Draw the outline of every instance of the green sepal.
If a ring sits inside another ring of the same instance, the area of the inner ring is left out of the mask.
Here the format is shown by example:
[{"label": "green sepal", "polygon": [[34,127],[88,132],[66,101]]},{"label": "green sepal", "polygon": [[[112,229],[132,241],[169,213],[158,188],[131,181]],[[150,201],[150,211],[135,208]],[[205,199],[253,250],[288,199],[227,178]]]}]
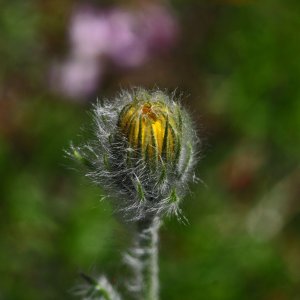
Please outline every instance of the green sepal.
[{"label": "green sepal", "polygon": [[178,128],[180,131],[181,133],[183,124],[181,112],[179,107],[180,106],[176,105],[177,110],[178,122],[179,125]]},{"label": "green sepal", "polygon": [[140,183],[138,179],[136,179],[136,188],[139,200],[142,201],[146,200],[145,199],[145,195],[143,187],[141,183]]},{"label": "green sepal", "polygon": [[151,171],[155,170],[156,162],[151,159],[150,152],[149,148],[150,148],[149,144],[148,143],[145,151],[145,161],[149,166]]},{"label": "green sepal", "polygon": [[[167,154],[168,156],[172,161],[171,161],[173,165],[175,165],[177,164],[180,152],[180,140],[179,133],[175,131],[175,130],[171,124],[169,124],[169,127],[171,132],[173,136],[172,141],[174,149],[174,153],[171,153],[170,149]],[[169,138],[171,138],[170,136]]]},{"label": "green sepal", "polygon": [[166,180],[167,175],[167,171],[164,163],[162,161],[161,168],[161,173],[159,178],[158,183],[161,184]]},{"label": "green sepal", "polygon": [[93,167],[93,166],[85,157],[81,155],[80,151],[78,149],[74,148],[73,151],[73,156],[76,161],[90,169],[94,168]]},{"label": "green sepal", "polygon": [[142,124],[143,126],[142,116],[140,116],[139,119],[139,125],[138,138],[137,149],[138,155],[144,156],[144,154],[142,150],[143,147],[142,142]]},{"label": "green sepal", "polygon": [[154,156],[156,157],[154,159],[155,163],[155,167],[157,167],[158,161],[158,157],[159,155],[158,156],[159,151],[158,153],[159,148],[158,150],[158,145],[156,137],[153,130],[153,128],[151,125],[151,139],[153,148],[155,152]]},{"label": "green sepal", "polygon": [[107,126],[108,122],[107,117],[105,115],[101,115],[101,120],[104,125]]},{"label": "green sepal", "polygon": [[128,167],[132,167],[132,158],[133,160],[132,152],[134,151],[130,150],[127,150],[126,153],[126,164]]},{"label": "green sepal", "polygon": [[99,285],[99,283],[93,278],[83,273],[80,273],[81,277],[91,286],[89,290],[86,294],[85,296],[88,297],[94,297],[90,299],[94,299],[95,296],[100,297],[101,300],[110,300],[112,299],[109,292],[106,289]]},{"label": "green sepal", "polygon": [[177,166],[179,161],[181,150],[181,138],[176,136],[175,149],[174,164],[174,166]]},{"label": "green sepal", "polygon": [[121,111],[120,110],[119,117],[117,125],[120,127],[122,118],[124,114],[128,111],[131,106],[131,104],[126,104],[128,105],[125,105]]},{"label": "green sepal", "polygon": [[110,165],[109,161],[108,156],[105,152],[103,155],[103,164],[105,168],[105,169],[109,171],[110,169]]},{"label": "green sepal", "polygon": [[173,188],[170,193],[169,198],[169,202],[171,203],[175,203],[179,202],[180,199],[179,198],[177,195],[176,190],[177,189]]},{"label": "green sepal", "polygon": [[179,170],[179,177],[182,178],[184,176],[188,169],[190,165],[192,158],[192,147],[191,143],[189,143],[187,144],[187,148],[186,152],[187,151],[185,160],[183,166],[181,170]]},{"label": "green sepal", "polygon": [[165,161],[167,161],[168,155],[167,156],[168,146],[168,138],[169,122],[168,115],[167,115],[165,128],[163,141],[162,152],[162,159]]}]

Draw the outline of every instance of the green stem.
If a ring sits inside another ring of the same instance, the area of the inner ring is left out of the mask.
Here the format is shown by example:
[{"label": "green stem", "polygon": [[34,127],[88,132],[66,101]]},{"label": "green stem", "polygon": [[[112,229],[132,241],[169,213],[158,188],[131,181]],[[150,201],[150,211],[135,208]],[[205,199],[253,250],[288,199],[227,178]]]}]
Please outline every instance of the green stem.
[{"label": "green stem", "polygon": [[134,250],[134,254],[135,258],[138,262],[138,268],[135,273],[136,278],[136,282],[138,282],[138,290],[139,298],[145,300],[159,300],[159,285],[158,274],[159,270],[158,263],[158,242],[159,238],[158,233],[160,225],[160,219],[157,217],[152,218],[144,219],[138,222],[137,227],[136,247]]}]

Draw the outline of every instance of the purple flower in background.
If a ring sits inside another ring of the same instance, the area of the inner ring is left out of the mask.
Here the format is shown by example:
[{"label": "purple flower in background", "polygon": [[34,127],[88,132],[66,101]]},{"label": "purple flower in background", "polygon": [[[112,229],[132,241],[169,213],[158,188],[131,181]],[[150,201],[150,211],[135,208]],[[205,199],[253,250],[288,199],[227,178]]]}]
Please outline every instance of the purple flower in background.
[{"label": "purple flower in background", "polygon": [[155,5],[147,5],[135,10],[128,10],[117,8],[107,10],[101,10],[90,7],[80,7],[75,10],[70,21],[69,33],[70,47],[71,45],[70,57],[60,64],[55,64],[52,69],[51,74],[52,84],[55,90],[74,98],[82,98],[91,94],[96,89],[99,84],[100,74],[102,75],[106,61],[111,61],[117,68],[132,68],[140,66],[153,56],[170,49],[175,44],[178,33],[178,25],[176,19],[166,7]]},{"label": "purple flower in background", "polygon": [[105,12],[98,11],[94,9],[90,8],[82,8],[74,13],[71,19],[69,30],[69,35],[71,46],[72,51],[76,56],[91,57],[96,57],[108,53],[110,48],[109,41],[111,38],[111,25]]},{"label": "purple flower in background", "polygon": [[141,25],[139,21],[138,17],[136,13],[123,10],[112,10],[109,17],[111,28],[110,50],[107,54],[110,59],[118,66],[123,67],[136,67],[140,65],[145,62],[148,57],[148,53],[147,44],[141,36],[141,32],[140,29]]},{"label": "purple flower in background", "polygon": [[140,10],[132,12],[116,10],[111,12],[110,16],[112,31],[112,36],[115,38],[111,40],[111,52],[107,54],[115,64],[124,67],[131,67],[138,66],[146,61],[150,57],[159,52],[164,52],[174,45],[178,34],[178,25],[174,16],[167,9],[160,6],[150,5],[152,6],[147,6]]},{"label": "purple flower in background", "polygon": [[60,64],[53,65],[51,72],[51,82],[53,89],[71,98],[75,99],[79,99],[91,94],[96,89],[100,79],[101,75],[101,71],[100,65],[92,59],[88,60],[87,58],[86,60],[80,59],[72,58]]},{"label": "purple flower in background", "polygon": [[153,5],[148,7],[143,11],[141,11],[140,15],[142,26],[142,36],[147,44],[149,51],[155,50],[161,52],[169,49],[175,44],[179,31],[179,27],[176,19],[167,8],[161,6]]}]

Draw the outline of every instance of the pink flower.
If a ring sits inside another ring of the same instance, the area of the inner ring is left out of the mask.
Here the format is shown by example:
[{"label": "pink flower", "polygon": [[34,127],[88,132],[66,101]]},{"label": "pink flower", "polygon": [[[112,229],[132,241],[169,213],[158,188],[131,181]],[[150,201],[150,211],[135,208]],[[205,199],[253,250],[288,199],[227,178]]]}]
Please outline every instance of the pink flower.
[{"label": "pink flower", "polygon": [[109,58],[117,65],[123,67],[135,67],[140,65],[145,62],[148,57],[148,52],[147,45],[141,36],[140,27],[139,21],[137,17],[133,12],[122,10],[115,10],[111,12],[109,17],[111,28],[110,50],[108,54]]},{"label": "pink flower", "polygon": [[109,10],[98,10],[92,7],[82,7],[75,10],[70,20],[69,35],[71,50],[68,58],[60,64],[55,64],[51,71],[51,83],[53,88],[63,94],[73,98],[81,98],[89,95],[96,90],[100,77],[104,71],[104,65],[107,60],[112,62],[116,67],[123,68],[131,68],[140,66],[153,56],[170,49],[175,44],[178,33],[178,26],[177,21],[172,13],[165,7],[154,5],[149,5],[137,10],[127,10],[118,8]]},{"label": "pink flower", "polygon": [[99,65],[93,59],[87,60],[89,59],[84,60],[80,59],[72,58],[62,63],[54,65],[51,71],[51,82],[54,89],[59,92],[71,98],[75,99],[79,99],[90,94],[96,90],[99,81],[101,73],[101,69]]},{"label": "pink flower", "polygon": [[167,8],[162,6],[153,5],[147,7],[142,11],[140,12],[140,16],[142,28],[142,32],[141,35],[145,40],[150,51],[153,50],[159,51],[164,51],[170,49],[175,43],[177,39],[179,28],[177,21],[174,15]]},{"label": "pink flower", "polygon": [[99,11],[86,8],[76,11],[72,18],[70,26],[70,40],[72,47],[72,53],[82,56],[106,57],[110,59],[117,65],[123,67],[135,67],[140,65],[153,55],[153,51],[158,52],[168,50],[175,42],[178,30],[178,26],[175,18],[170,11],[163,7],[155,5],[151,5],[137,11],[133,11],[121,9],[115,9],[104,11]]},{"label": "pink flower", "polygon": [[108,52],[110,47],[111,31],[111,26],[105,13],[86,8],[76,12],[72,17],[70,23],[69,34],[72,50],[73,53],[77,56],[90,57],[94,57]]}]

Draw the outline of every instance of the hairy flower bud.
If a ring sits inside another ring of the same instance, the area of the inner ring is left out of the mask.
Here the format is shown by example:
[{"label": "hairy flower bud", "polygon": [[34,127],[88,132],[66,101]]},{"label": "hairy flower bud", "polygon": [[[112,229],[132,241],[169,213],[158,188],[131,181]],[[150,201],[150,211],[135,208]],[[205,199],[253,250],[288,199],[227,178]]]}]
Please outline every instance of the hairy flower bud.
[{"label": "hairy flower bud", "polygon": [[133,220],[142,219],[148,216],[160,215],[164,213],[180,215],[179,202],[184,195],[196,161],[195,148],[198,140],[187,112],[173,98],[158,90],[151,92],[141,89],[137,89],[132,92],[122,92],[119,97],[112,101],[96,105],[94,110],[95,130],[95,139],[82,147],[73,148],[73,156],[78,160],[85,162],[89,169],[88,176],[105,189],[117,199],[116,204],[126,217]]}]

